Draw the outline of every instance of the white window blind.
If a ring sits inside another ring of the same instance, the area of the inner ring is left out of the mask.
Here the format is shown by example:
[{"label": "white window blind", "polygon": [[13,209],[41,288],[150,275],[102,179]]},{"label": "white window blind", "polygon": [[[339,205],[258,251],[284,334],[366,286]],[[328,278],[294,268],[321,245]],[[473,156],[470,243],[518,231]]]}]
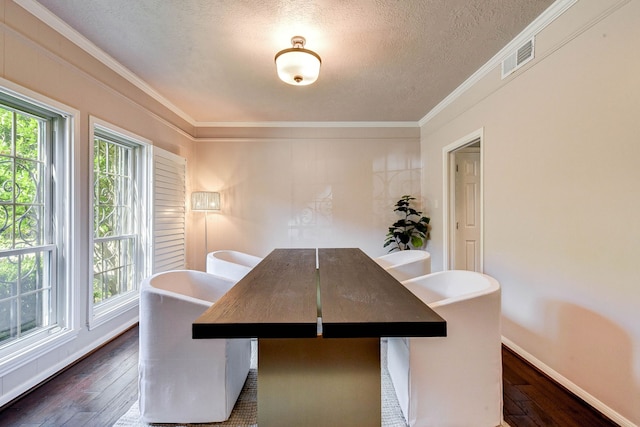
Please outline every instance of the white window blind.
[{"label": "white window blind", "polygon": [[186,159],[166,151],[154,147],[153,168],[154,181],[153,188],[153,199],[154,203],[153,216],[153,273],[176,269],[184,269],[186,264],[185,247],[186,176]]}]

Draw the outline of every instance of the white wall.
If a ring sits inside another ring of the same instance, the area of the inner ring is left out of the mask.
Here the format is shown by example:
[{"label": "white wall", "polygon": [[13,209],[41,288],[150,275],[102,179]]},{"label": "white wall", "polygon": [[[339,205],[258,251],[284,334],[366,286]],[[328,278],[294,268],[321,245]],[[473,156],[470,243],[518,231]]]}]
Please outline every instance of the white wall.
[{"label": "white wall", "polygon": [[[394,221],[393,205],[404,194],[420,195],[421,172],[419,134],[417,129],[403,130],[400,137],[376,138],[371,130],[362,130],[369,136],[362,138],[333,138],[310,137],[315,131],[308,131],[306,138],[283,139],[215,140],[197,142],[194,152],[197,160],[191,167],[193,190],[221,191],[223,209],[221,214],[208,214],[209,251],[220,249],[234,249],[265,257],[273,248],[306,247],[359,247],[372,256],[382,255],[387,250],[382,247],[388,226]],[[204,269],[204,214],[193,211],[190,243],[191,263],[193,268]]]},{"label": "white wall", "polygon": [[[484,126],[485,172],[485,271],[499,279],[504,289],[503,332],[506,338],[540,365],[557,373],[623,425],[640,424],[640,293],[638,286],[640,275],[640,228],[636,219],[640,206],[640,142],[640,59],[636,45],[640,37],[640,1],[581,0],[536,38],[536,60],[503,82],[497,69],[423,127],[421,141],[409,131],[394,135],[372,129],[340,135],[340,131],[303,131],[301,137],[205,140],[192,145],[188,135],[197,131],[10,1],[0,3],[0,76],[79,110],[81,119],[78,151],[79,183],[88,176],[88,118],[90,114],[152,140],[154,144],[189,159],[191,190],[221,190],[224,206],[222,214],[210,217],[209,249],[237,249],[263,256],[276,247],[357,246],[373,256],[383,254],[382,241],[393,216],[392,205],[403,193],[424,194],[434,227],[429,245],[435,271],[442,267],[442,188],[442,147]],[[47,370],[63,365],[137,319],[133,312],[89,332],[86,327],[88,265],[83,257],[78,262],[76,323],[80,333],[74,341],[1,379],[3,402],[33,385]],[[192,268],[204,269],[204,219],[201,213],[190,213],[189,260]],[[77,252],[86,256],[89,203],[87,189],[79,188],[77,198],[80,238]]]},{"label": "white wall", "polygon": [[34,359],[22,357],[9,363],[0,376],[0,407],[137,322],[138,316],[137,306],[117,317],[91,330],[87,327],[91,284],[90,279],[91,265],[89,245],[92,202],[87,184],[91,166],[89,160],[90,135],[89,116],[95,116],[114,125],[152,141],[155,145],[188,158],[191,147],[191,140],[182,129],[190,130],[189,125],[163,106],[113,72],[10,0],[0,0],[0,79],[0,84],[26,94],[35,94],[38,100],[53,100],[78,112],[74,133],[73,164],[74,191],[73,196],[73,258],[70,262],[72,278],[69,291],[72,295],[72,323],[73,337],[63,345],[40,351]]},{"label": "white wall", "polygon": [[[74,156],[74,246],[76,258],[71,261],[74,274],[70,291],[73,295],[74,337],[63,345],[44,352],[37,359],[20,361],[15,368],[0,375],[0,406],[6,403],[135,323],[139,317],[135,308],[91,330],[87,328],[91,268],[89,244],[91,202],[86,184],[91,168],[89,161],[90,134],[89,117],[93,116],[147,139],[156,146],[188,158],[189,190],[221,190],[224,206],[222,214],[210,219],[210,248],[232,248],[265,256],[274,247],[350,246],[363,248],[372,255],[381,254],[386,229],[394,219],[392,208],[396,200],[405,193],[419,195],[421,179],[419,128],[292,129],[277,137],[268,130],[259,130],[259,138],[193,142],[196,132],[207,137],[208,129],[198,129],[105,66],[11,0],[0,0],[0,78],[14,86],[66,105],[78,112]],[[188,237],[187,258],[191,267],[204,270],[204,216],[200,213],[189,213],[187,220]]]},{"label": "white wall", "polygon": [[503,286],[503,334],[514,347],[623,425],[640,424],[640,234],[640,75],[640,51],[636,46],[640,36],[640,1],[581,0],[536,37],[536,59],[503,82],[498,67],[468,92],[423,126],[421,141],[424,169],[423,195],[428,199],[434,227],[432,249],[433,270],[442,269],[442,202],[442,148],[477,129],[484,128],[485,272],[497,278]]}]

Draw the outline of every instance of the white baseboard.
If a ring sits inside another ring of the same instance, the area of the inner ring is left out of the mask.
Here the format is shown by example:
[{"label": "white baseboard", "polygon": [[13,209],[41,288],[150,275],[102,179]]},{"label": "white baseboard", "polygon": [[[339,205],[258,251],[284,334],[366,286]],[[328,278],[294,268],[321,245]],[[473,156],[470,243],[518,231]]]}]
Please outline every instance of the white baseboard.
[{"label": "white baseboard", "polygon": [[34,387],[37,386],[70,365],[78,361],[92,351],[107,343],[133,326],[139,321],[137,315],[136,317],[97,339],[89,343],[84,347],[69,355],[55,364],[33,376],[26,381],[18,385],[13,389],[8,391],[0,397],[0,407],[9,403]]},{"label": "white baseboard", "polygon": [[[640,427],[614,410],[556,371],[504,336],[502,336],[502,343],[511,350],[558,383],[583,400],[588,404],[622,427]],[[503,427],[508,425],[503,422]]]}]

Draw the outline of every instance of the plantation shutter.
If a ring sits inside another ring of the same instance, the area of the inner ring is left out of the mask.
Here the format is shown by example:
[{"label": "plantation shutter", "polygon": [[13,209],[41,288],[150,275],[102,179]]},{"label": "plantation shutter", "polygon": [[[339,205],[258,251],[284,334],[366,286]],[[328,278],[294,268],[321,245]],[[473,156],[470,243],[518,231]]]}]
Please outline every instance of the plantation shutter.
[{"label": "plantation shutter", "polygon": [[152,269],[153,273],[176,269],[184,269],[186,264],[185,245],[186,179],[186,159],[169,152],[154,147],[153,166],[154,183],[153,188],[153,258]]}]

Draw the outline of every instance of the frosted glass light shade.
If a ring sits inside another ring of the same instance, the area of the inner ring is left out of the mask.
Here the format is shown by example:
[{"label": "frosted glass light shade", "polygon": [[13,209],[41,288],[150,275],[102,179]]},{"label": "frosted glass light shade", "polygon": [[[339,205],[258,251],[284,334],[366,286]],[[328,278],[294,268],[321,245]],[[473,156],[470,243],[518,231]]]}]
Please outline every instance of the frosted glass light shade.
[{"label": "frosted glass light shade", "polygon": [[191,198],[191,204],[192,210],[203,211],[215,211],[220,210],[221,206],[220,199],[220,192],[193,192]]},{"label": "frosted glass light shade", "polygon": [[321,63],[321,59],[319,55],[314,52],[303,47],[305,42],[304,38],[298,36],[291,39],[294,47],[277,52],[275,59],[278,77],[286,83],[293,85],[308,85],[313,83],[318,79]]}]

